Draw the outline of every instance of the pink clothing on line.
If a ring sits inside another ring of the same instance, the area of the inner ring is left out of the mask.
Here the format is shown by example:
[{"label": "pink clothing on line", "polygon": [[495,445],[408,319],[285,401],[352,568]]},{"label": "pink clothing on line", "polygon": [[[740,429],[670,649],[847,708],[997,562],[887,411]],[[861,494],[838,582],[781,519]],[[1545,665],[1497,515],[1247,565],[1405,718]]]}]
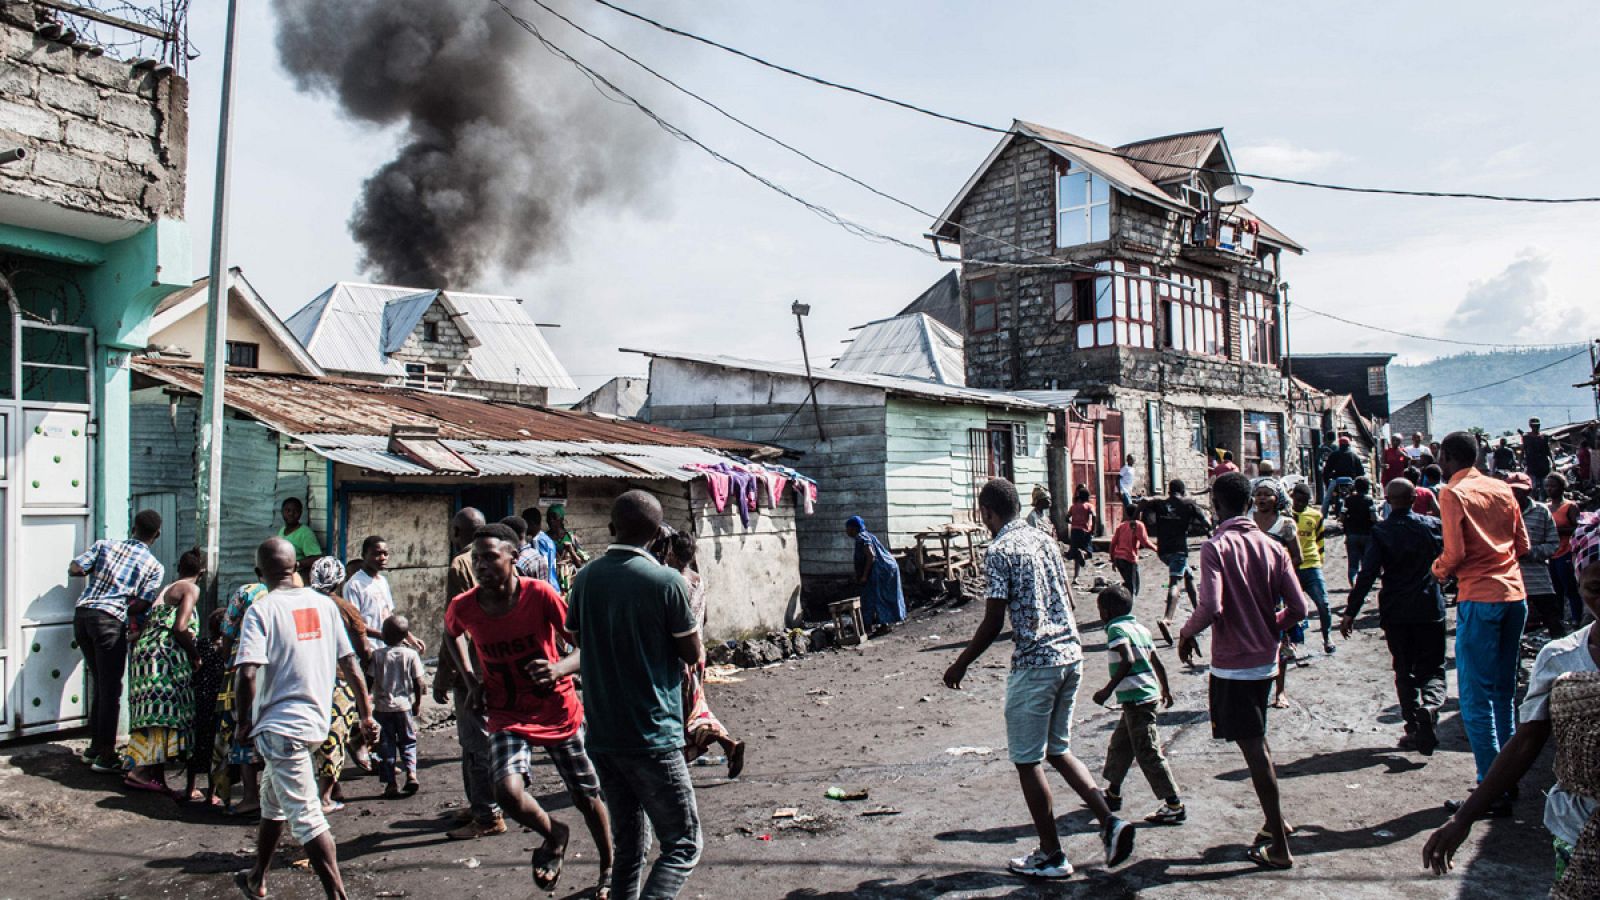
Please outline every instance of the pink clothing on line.
[{"label": "pink clothing on line", "polygon": [[766,472],[764,476],[771,502],[771,506],[775,508],[779,506],[787,485],[788,478],[776,472]]},{"label": "pink clothing on line", "polygon": [[[1187,639],[1213,627],[1212,665],[1226,669],[1245,669],[1263,666],[1278,660],[1279,635],[1306,616],[1306,602],[1290,559],[1283,546],[1260,530],[1249,515],[1227,519],[1201,547],[1196,610],[1182,627],[1181,636]],[[1276,611],[1280,598],[1286,608]]]},{"label": "pink clothing on line", "polygon": [[718,513],[723,513],[726,508],[730,491],[730,478],[725,474],[717,472],[706,471],[702,473],[706,479],[708,489],[715,508]]}]

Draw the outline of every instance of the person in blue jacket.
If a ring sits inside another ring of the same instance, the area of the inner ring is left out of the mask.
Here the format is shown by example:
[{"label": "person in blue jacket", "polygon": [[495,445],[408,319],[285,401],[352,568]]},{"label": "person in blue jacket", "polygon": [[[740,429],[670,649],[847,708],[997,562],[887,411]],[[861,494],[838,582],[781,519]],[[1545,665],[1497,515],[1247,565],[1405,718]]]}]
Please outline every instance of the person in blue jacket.
[{"label": "person in blue jacket", "polygon": [[854,557],[855,580],[862,586],[861,605],[864,619],[868,626],[870,637],[879,637],[890,633],[894,624],[898,624],[906,618],[906,608],[898,565],[888,548],[875,536],[867,530],[865,520],[859,516],[853,516],[846,522],[845,531],[855,542]]}]

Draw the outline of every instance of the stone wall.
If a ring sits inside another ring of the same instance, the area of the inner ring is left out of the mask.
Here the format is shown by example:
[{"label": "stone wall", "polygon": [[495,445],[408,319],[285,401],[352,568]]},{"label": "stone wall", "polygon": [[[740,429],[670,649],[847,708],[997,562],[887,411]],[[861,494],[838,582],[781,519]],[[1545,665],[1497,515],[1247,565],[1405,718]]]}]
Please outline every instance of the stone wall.
[{"label": "stone wall", "polygon": [[148,221],[161,217],[182,218],[187,146],[187,81],[173,74],[161,75],[106,56],[94,56],[33,34],[33,4],[16,0],[0,0],[0,149],[25,148],[29,158],[0,167],[0,193],[36,199],[72,210],[129,220]]}]

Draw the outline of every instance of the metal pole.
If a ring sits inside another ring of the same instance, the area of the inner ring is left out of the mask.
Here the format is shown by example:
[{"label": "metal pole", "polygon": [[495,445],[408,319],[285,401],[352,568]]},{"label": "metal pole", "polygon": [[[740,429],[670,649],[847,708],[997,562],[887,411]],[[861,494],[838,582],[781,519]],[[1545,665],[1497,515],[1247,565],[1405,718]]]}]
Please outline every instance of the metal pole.
[{"label": "metal pole", "polygon": [[[1286,380],[1289,420],[1286,424],[1284,439],[1286,445],[1290,435],[1299,437],[1298,412],[1295,400],[1295,389],[1292,369],[1289,286],[1288,282],[1280,282],[1279,289],[1283,305],[1282,327],[1283,341],[1283,362]],[[1286,474],[1288,461],[1286,451],[1282,460]],[[1298,445],[1296,440],[1297,450],[1304,451]],[[1304,458],[1303,453],[1296,454]]]},{"label": "metal pole", "polygon": [[1597,360],[1597,347],[1600,347],[1600,339],[1590,341],[1588,350],[1591,362],[1591,379],[1593,383],[1595,413],[1595,418],[1600,421],[1600,360]]},{"label": "metal pole", "polygon": [[813,410],[819,441],[826,442],[827,440],[816,395],[817,388],[812,372],[803,324],[803,318],[809,311],[809,306],[795,301],[792,305],[792,311],[796,318],[809,390],[809,397]]},{"label": "metal pole", "polygon": [[228,174],[230,159],[231,116],[233,101],[233,62],[236,42],[237,0],[228,0],[219,118],[208,294],[197,491],[198,528],[203,537],[206,566],[202,597],[204,609],[215,607],[220,546],[224,409],[224,382],[228,298],[231,278],[227,265]]}]

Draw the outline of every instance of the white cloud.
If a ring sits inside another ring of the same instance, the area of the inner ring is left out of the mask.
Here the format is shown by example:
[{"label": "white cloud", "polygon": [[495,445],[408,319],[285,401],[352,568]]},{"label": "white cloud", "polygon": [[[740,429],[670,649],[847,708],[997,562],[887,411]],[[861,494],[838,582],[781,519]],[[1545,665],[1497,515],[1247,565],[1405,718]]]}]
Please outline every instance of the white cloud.
[{"label": "white cloud", "polygon": [[1319,150],[1297,146],[1285,140],[1274,140],[1263,143],[1246,145],[1234,149],[1235,162],[1245,171],[1277,176],[1292,177],[1301,176],[1325,170],[1330,166],[1348,159],[1346,155],[1336,150]]}]

